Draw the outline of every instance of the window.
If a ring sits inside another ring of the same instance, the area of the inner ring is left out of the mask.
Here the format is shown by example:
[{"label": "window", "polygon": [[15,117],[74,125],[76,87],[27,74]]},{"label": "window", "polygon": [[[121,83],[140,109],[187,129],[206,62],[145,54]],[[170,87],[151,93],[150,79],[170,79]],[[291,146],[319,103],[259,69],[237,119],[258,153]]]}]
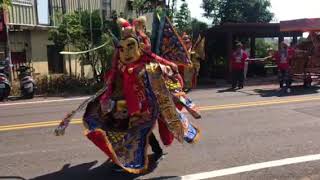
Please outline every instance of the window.
[{"label": "window", "polygon": [[48,25],[50,24],[49,15],[49,4],[48,0],[37,0],[37,11],[38,19],[38,23],[44,25]]},{"label": "window", "polygon": [[12,4],[18,5],[31,6],[32,6],[32,0],[12,0]]}]

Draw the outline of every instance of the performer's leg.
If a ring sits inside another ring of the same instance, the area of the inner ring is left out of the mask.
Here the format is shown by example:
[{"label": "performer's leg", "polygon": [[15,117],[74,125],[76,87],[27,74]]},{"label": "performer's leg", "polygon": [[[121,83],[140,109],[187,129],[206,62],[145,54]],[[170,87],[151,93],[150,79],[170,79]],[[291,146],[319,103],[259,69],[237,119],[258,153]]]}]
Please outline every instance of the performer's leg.
[{"label": "performer's leg", "polygon": [[235,89],[237,85],[237,75],[236,70],[232,70],[232,88]]},{"label": "performer's leg", "polygon": [[153,152],[156,154],[162,154],[163,152],[158,141],[153,133],[149,136],[149,143],[151,147]]},{"label": "performer's leg", "polygon": [[283,88],[284,79],[283,81],[284,77],[284,74],[282,70],[279,70],[278,75],[280,88]]},{"label": "performer's leg", "polygon": [[196,88],[198,75],[197,74],[197,69],[195,68],[193,68],[193,72],[192,83],[192,88]]},{"label": "performer's leg", "polygon": [[288,70],[286,71],[285,72],[285,79],[286,87],[289,88],[290,88],[292,83],[291,82],[291,77]]},{"label": "performer's leg", "polygon": [[284,78],[285,76],[284,81],[285,79],[286,89],[287,93],[291,93],[291,78],[289,72],[290,74],[289,70],[287,70],[283,73],[285,73]]},{"label": "performer's leg", "polygon": [[158,141],[153,133],[151,133],[151,135],[149,137],[149,143],[151,147],[153,152],[154,152],[154,157],[155,161],[157,161],[161,158],[163,154],[163,150],[162,150]]},{"label": "performer's leg", "polygon": [[238,85],[239,89],[242,89],[244,86],[244,70],[239,70],[238,74],[239,84]]}]

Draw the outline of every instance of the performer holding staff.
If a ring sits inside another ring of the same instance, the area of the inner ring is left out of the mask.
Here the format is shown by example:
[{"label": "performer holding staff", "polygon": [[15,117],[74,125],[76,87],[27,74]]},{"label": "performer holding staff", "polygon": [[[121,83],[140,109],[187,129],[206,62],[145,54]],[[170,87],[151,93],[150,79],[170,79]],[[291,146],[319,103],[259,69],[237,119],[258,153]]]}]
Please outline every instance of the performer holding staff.
[{"label": "performer holding staff", "polygon": [[292,80],[290,71],[291,67],[291,61],[295,53],[295,51],[294,49],[289,47],[285,42],[281,42],[279,50],[274,52],[272,49],[269,49],[268,52],[270,56],[263,58],[247,59],[250,61],[264,61],[271,58],[274,60],[277,65],[278,69],[278,73],[279,83],[280,88],[285,90],[288,94],[289,93],[291,92],[291,88]]},{"label": "performer holding staff", "polygon": [[244,86],[244,73],[246,61],[248,60],[248,56],[247,53],[241,48],[243,47],[241,43],[240,42],[236,44],[236,48],[231,57],[232,73],[232,89],[236,89],[237,87],[241,90]]}]

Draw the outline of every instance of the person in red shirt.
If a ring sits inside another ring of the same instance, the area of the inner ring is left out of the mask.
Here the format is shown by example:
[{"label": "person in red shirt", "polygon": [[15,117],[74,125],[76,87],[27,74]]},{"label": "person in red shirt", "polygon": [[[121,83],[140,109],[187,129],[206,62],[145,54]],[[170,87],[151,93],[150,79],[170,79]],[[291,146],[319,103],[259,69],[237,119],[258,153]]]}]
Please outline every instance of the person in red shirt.
[{"label": "person in red shirt", "polygon": [[294,55],[294,49],[289,47],[286,43],[282,42],[280,45],[280,49],[279,51],[274,53],[273,58],[275,60],[278,67],[278,72],[280,88],[286,88],[286,90],[289,94],[291,91],[291,89],[290,89],[292,81],[290,73],[290,64],[292,59]]},{"label": "person in red shirt", "polygon": [[234,89],[238,86],[239,89],[242,89],[244,85],[244,74],[245,64],[248,58],[248,56],[246,52],[244,51],[242,47],[243,47],[241,43],[237,43],[236,48],[236,49],[233,53],[231,58],[232,68],[232,89]]}]

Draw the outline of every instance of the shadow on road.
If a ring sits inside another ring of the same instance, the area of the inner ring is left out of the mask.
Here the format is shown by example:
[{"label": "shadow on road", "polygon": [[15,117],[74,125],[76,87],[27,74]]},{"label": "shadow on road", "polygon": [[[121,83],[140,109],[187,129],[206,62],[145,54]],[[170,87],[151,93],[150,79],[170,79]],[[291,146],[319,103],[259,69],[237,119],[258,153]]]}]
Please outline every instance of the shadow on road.
[{"label": "shadow on road", "polygon": [[217,93],[221,93],[230,92],[236,92],[236,89],[231,88],[227,88],[227,89],[218,90]]},{"label": "shadow on road", "polygon": [[[70,164],[68,164],[64,165],[62,169],[59,171],[30,179],[31,180],[86,180],[107,180],[105,179],[112,180],[125,180],[140,179],[141,176],[146,175],[146,174],[139,175],[131,174],[123,172],[115,172],[111,169],[111,165],[113,165],[108,162],[105,162],[105,163],[97,167],[93,167],[98,163],[98,161],[94,161],[92,162],[86,163],[70,167]],[[177,177],[157,177],[159,178],[154,178],[155,180],[168,179],[174,179]],[[149,173],[153,172],[156,167],[155,165],[151,165],[148,173]]]},{"label": "shadow on road", "polygon": [[241,93],[247,96],[253,96],[258,94],[255,92],[251,93],[250,91],[247,91],[240,89],[227,88],[227,89],[218,90],[217,93],[223,93],[232,92],[236,92]]},{"label": "shadow on road", "polygon": [[14,176],[13,176],[0,176],[0,180],[27,180],[23,178],[22,177]]},{"label": "shadow on road", "polygon": [[254,91],[262,97],[279,97],[292,96],[296,96],[307,95],[320,93],[319,92],[320,87],[316,87],[314,86],[309,88],[305,88],[302,86],[295,86],[291,88],[292,90],[292,92],[291,93],[287,93],[283,90],[277,89],[266,90],[260,89],[255,89]]}]

